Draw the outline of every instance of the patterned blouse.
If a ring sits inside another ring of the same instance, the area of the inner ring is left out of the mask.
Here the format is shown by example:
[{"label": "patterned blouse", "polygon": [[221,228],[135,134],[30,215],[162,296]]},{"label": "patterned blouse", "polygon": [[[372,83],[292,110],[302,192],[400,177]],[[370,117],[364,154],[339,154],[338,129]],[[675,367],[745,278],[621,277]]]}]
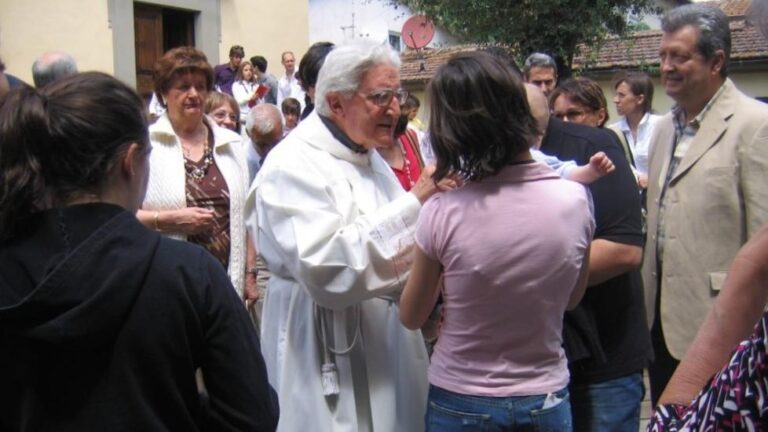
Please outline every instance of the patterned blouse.
[{"label": "patterned blouse", "polygon": [[[200,245],[210,252],[225,268],[228,268],[231,237],[230,237],[229,192],[227,184],[217,165],[214,161],[208,168],[204,177],[199,182],[187,175],[186,179],[186,195],[187,207],[197,207],[209,209],[214,211],[214,225],[210,231],[188,236],[188,241]],[[185,158],[186,163],[202,169],[205,164],[205,157],[197,162]]]},{"label": "patterned blouse", "polygon": [[647,428],[648,432],[705,431],[761,431],[768,430],[768,373],[766,359],[768,312],[763,315],[750,338],[740,343],[733,353],[729,363],[720,370],[688,406],[673,404],[662,405],[657,407]]}]

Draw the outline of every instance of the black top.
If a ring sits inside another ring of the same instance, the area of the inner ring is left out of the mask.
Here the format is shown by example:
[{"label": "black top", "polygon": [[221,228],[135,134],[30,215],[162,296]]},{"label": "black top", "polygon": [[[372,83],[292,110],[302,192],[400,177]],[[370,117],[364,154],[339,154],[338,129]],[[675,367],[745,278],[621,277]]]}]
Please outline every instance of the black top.
[{"label": "black top", "polygon": [[364,154],[368,151],[365,147],[352,141],[346,133],[328,118],[320,114],[319,117],[323,123],[335,139],[356,153]]},{"label": "black top", "polygon": [[[594,383],[617,378],[643,369],[652,355],[649,332],[647,326],[641,277],[639,268],[595,286],[588,287],[584,298],[574,310],[566,313],[564,324],[564,344],[569,361],[572,382]],[[610,132],[596,128],[564,122],[551,118],[541,148],[542,152],[555,156],[564,161],[572,160],[581,165],[588,163],[590,157],[601,150],[613,161],[616,168],[614,172],[593,183],[589,188],[594,200],[596,227],[594,238],[643,247],[639,191],[627,161],[619,144]]]},{"label": "black top", "polygon": [[[87,204],[47,211],[31,217],[27,233],[0,244],[0,431],[56,430],[61,431],[187,431],[204,430],[227,431],[274,431],[278,415],[276,397],[267,382],[266,371],[252,323],[221,265],[199,246],[164,238],[142,226],[132,214],[115,205]],[[200,397],[195,380],[196,369],[202,369],[208,397]]]}]

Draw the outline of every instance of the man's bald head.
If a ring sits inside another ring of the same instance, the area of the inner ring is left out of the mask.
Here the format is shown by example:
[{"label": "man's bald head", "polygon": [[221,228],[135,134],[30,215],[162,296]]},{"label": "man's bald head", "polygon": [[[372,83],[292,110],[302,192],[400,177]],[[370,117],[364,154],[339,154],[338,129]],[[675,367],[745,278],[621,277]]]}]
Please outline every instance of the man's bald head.
[{"label": "man's bald head", "polygon": [[547,98],[538,86],[528,83],[524,83],[528,102],[532,115],[536,119],[540,133],[539,139],[536,145],[537,149],[540,145],[541,139],[546,131],[549,121],[550,116]]},{"label": "man's bald head", "polygon": [[246,120],[246,131],[255,147],[256,151],[261,157],[265,157],[270,150],[282,139],[283,133],[283,119],[282,114],[279,108],[272,104],[265,103],[257,105],[251,109]]},{"label": "man's bald head", "polygon": [[76,74],[78,72],[76,64],[73,58],[68,54],[61,52],[46,52],[34,61],[32,68],[33,80],[37,89],[67,76]]}]

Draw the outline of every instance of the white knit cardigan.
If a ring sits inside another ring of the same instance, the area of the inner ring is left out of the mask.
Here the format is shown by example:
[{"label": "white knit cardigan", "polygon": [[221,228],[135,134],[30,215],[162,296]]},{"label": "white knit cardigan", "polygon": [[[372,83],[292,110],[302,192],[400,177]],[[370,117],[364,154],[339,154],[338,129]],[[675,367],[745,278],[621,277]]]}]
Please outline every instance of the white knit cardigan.
[{"label": "white knit cardigan", "polygon": [[[214,159],[225,180],[229,192],[230,214],[230,234],[231,240],[228,273],[235,289],[242,298],[246,263],[246,238],[244,216],[244,203],[248,186],[248,170],[239,135],[229,130],[219,127],[210,119],[204,116],[204,122],[213,130],[214,140]],[[141,208],[148,211],[172,210],[186,208],[185,182],[186,178],[181,145],[166,114],[163,114],[149,129],[152,151],[150,157],[150,173],[147,192]],[[175,239],[186,240],[186,234],[167,232],[163,233]]]}]

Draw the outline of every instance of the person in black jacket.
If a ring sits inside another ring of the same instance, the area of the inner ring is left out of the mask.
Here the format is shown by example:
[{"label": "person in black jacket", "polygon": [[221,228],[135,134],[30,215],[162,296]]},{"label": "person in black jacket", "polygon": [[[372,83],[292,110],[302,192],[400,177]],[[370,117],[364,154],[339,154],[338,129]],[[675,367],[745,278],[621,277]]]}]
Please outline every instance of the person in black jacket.
[{"label": "person in black jacket", "polygon": [[[157,431],[165,430],[274,431],[279,415],[276,396],[268,383],[256,333],[221,264],[198,246],[165,238],[143,226],[134,216],[147,188],[150,148],[142,99],[131,89],[106,74],[91,72],[68,77],[38,90],[26,86],[9,94],[0,108],[0,431],[58,430]],[[194,374],[201,370],[205,396],[201,396]]]},{"label": "person in black jacket", "polygon": [[615,171],[588,186],[594,199],[596,228],[590,259],[588,286],[586,293],[578,307],[566,313],[564,324],[564,344],[571,374],[570,390],[574,431],[637,431],[639,422],[640,406],[644,393],[642,373],[652,355],[650,337],[647,328],[641,277],[638,269],[643,243],[641,224],[640,199],[632,172],[619,144],[611,132],[599,128],[564,122],[551,117],[540,150],[544,153],[581,164],[588,162],[590,156],[602,150],[615,163]]}]

